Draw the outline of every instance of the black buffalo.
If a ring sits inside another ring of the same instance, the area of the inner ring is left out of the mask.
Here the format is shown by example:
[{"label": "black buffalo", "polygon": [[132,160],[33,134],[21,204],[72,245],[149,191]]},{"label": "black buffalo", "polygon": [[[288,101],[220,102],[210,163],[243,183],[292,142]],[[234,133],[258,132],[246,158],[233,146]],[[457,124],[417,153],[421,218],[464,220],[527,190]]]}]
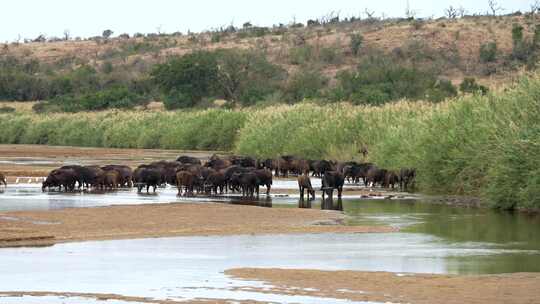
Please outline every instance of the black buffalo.
[{"label": "black buffalo", "polygon": [[328,171],[323,175],[322,182],[322,188],[321,186],[323,201],[326,193],[331,199],[333,196],[333,192],[336,188],[338,192],[338,198],[341,198],[343,189],[344,181],[344,177],[342,173],[337,171]]}]

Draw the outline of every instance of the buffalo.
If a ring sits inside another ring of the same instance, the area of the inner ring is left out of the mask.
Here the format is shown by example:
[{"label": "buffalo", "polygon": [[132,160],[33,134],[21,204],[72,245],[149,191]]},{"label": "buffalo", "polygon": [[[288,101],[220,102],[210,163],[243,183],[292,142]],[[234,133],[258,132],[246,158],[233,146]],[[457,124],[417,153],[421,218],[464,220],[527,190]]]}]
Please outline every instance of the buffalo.
[{"label": "buffalo", "polygon": [[381,169],[375,166],[373,166],[368,170],[366,180],[366,185],[371,185],[372,187],[376,185],[376,184],[380,184],[382,186],[386,185],[385,184],[386,177],[387,171],[386,169]]},{"label": "buffalo", "polygon": [[409,186],[410,187],[414,190],[416,174],[416,169],[412,168],[402,168],[400,171],[400,189],[405,191],[409,190]]},{"label": "buffalo", "polygon": [[3,184],[6,188],[7,186],[7,182],[6,178],[4,174],[0,173],[0,184]]},{"label": "buffalo", "polygon": [[399,178],[398,174],[394,171],[390,170],[386,172],[384,184],[383,186],[387,188],[390,188],[394,189],[396,183],[397,184],[398,184],[400,179]]},{"label": "buffalo", "polygon": [[201,160],[197,158],[189,156],[179,156],[176,161],[182,164],[187,164],[202,165]]},{"label": "buffalo", "polygon": [[316,176],[319,177],[323,176],[325,172],[334,170],[334,168],[331,162],[326,160],[318,160],[314,161],[310,161],[310,168],[313,172],[312,176]]},{"label": "buffalo", "polygon": [[344,178],[342,173],[337,171],[328,171],[323,175],[322,182],[322,188],[321,186],[323,201],[326,193],[331,199],[333,196],[333,192],[336,188],[338,192],[338,198],[341,198],[343,189],[344,182]]},{"label": "buffalo", "polygon": [[121,186],[121,177],[117,170],[111,170],[109,171],[105,171],[103,181],[103,185],[105,189],[112,189],[110,190],[116,189],[120,184]]},{"label": "buffalo", "polygon": [[259,180],[257,176],[254,172],[237,172],[232,175],[231,179],[231,183],[240,187],[242,191],[242,195],[245,197],[253,197],[255,192],[258,198],[259,194]]},{"label": "buffalo", "polygon": [[305,191],[307,188],[308,196],[308,200],[310,195],[311,195],[312,199],[315,199],[315,191],[312,186],[311,181],[308,175],[299,175],[297,179],[300,193],[300,197],[302,201],[303,200]]},{"label": "buffalo", "polygon": [[259,182],[257,187],[264,185],[267,188],[266,195],[269,195],[273,181],[272,177],[272,173],[270,170],[264,169],[260,169],[258,170],[254,170],[253,172],[257,177]]},{"label": "buffalo", "polygon": [[133,185],[132,178],[133,180],[133,171],[129,166],[121,165],[110,165],[100,168],[105,171],[109,171],[113,170],[117,172],[118,172],[119,178],[119,185],[122,187],[126,187],[131,188]]},{"label": "buffalo", "polygon": [[183,188],[184,190],[184,194],[187,195],[193,195],[194,187],[196,183],[197,176],[193,173],[189,171],[178,171],[176,175],[177,179],[178,195],[179,197],[182,193]]},{"label": "buffalo", "polygon": [[222,194],[227,185],[227,180],[224,173],[221,171],[212,171],[206,178],[204,183],[206,188],[206,186],[210,187],[210,193],[214,192],[213,193],[217,194],[219,188],[219,193]]},{"label": "buffalo", "polygon": [[134,184],[136,185],[139,193],[141,193],[142,189],[146,186],[146,192],[149,193],[149,188],[153,186],[153,192],[155,192],[158,185],[162,184],[162,172],[157,168],[150,166],[143,166],[138,167],[134,172],[133,177]]},{"label": "buffalo", "polygon": [[65,191],[74,191],[75,185],[79,178],[76,172],[72,169],[57,169],[50,172],[46,179],[42,184],[42,191],[45,191],[46,188],[54,188],[58,187],[61,192],[63,186]]}]

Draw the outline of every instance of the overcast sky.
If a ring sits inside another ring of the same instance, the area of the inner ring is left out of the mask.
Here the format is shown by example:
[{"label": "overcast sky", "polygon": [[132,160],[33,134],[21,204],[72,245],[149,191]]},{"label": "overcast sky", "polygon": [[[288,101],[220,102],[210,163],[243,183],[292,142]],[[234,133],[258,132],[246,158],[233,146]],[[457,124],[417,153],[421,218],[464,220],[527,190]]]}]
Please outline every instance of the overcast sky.
[{"label": "overcast sky", "polygon": [[[403,16],[407,5],[407,0],[380,0],[376,1],[358,0],[333,0],[329,1],[303,0],[276,0],[264,1],[232,0],[228,1],[206,0],[184,1],[162,0],[88,0],[84,1],[70,0],[2,0],[0,8],[0,41],[15,41],[19,35],[23,38],[34,38],[41,34],[48,36],[61,36],[67,28],[73,37],[77,36],[86,37],[100,35],[106,29],[112,29],[115,34],[139,32],[143,33],[156,32],[159,27],[163,33],[179,31],[186,33],[188,29],[196,32],[228,25],[232,23],[238,26],[249,20],[255,25],[267,26],[280,23],[286,24],[295,19],[299,22],[325,15],[332,11],[340,12],[342,17],[358,15],[367,8],[380,17],[382,13],[391,17]],[[409,0],[410,8],[416,12],[418,17],[441,16],[449,5],[456,7],[463,6],[470,14],[484,12],[488,9],[487,0],[475,1],[449,0]],[[527,11],[534,0],[497,0],[506,13],[519,10]]]}]

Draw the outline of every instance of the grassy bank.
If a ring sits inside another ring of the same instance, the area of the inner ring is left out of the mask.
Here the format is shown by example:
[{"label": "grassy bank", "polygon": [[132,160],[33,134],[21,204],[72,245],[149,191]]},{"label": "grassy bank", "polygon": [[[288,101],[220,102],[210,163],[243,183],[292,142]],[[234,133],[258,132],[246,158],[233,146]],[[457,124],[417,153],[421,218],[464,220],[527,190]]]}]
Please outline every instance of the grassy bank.
[{"label": "grassy bank", "polygon": [[366,145],[369,150],[368,160],[389,168],[414,167],[418,169],[418,184],[424,192],[476,195],[484,197],[496,207],[506,208],[521,207],[540,207],[540,77],[534,76],[521,80],[514,88],[498,94],[464,97],[437,104],[400,102],[380,107],[356,107],[346,104],[322,106],[303,104],[241,111],[211,110],[196,112],[107,112],[84,114],[59,114],[48,116],[25,114],[0,114],[0,143],[19,143],[132,148],[161,148],[234,150],[238,153],[270,158],[282,154],[292,154],[308,158],[360,159],[358,149]]},{"label": "grassy bank", "polygon": [[25,114],[18,115],[8,114],[0,115],[0,127],[3,131],[0,135],[0,143],[16,143],[100,147],[129,148],[149,148],[215,150],[231,150],[235,141],[236,133],[244,123],[246,115],[241,112],[214,110],[195,112],[147,112],[113,111],[89,113],[41,115]]}]

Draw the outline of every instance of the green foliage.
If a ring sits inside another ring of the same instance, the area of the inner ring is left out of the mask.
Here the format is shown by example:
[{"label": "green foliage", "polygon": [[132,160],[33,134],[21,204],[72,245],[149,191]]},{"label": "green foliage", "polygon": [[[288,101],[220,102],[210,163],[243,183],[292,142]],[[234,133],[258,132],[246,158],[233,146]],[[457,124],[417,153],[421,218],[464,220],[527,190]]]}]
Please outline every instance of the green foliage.
[{"label": "green foliage", "polygon": [[4,106],[0,107],[0,113],[12,113],[16,111],[16,109],[12,107],[7,106]]},{"label": "green foliage", "polygon": [[[55,98],[48,103],[55,109],[66,112],[93,111],[104,110],[110,108],[130,108],[141,103],[143,100],[140,96],[132,92],[126,87],[117,87],[95,92],[75,96],[65,95]],[[33,110],[40,111],[46,110],[47,106],[41,105]]]},{"label": "green foliage", "polygon": [[188,95],[179,90],[174,89],[162,95],[163,104],[167,110],[171,110],[185,108],[190,108],[196,106],[196,101]]},{"label": "green foliage", "polygon": [[364,40],[364,38],[361,34],[355,33],[357,34],[351,34],[350,37],[350,48],[353,55],[356,56],[358,55],[361,47]]},{"label": "green foliage", "polygon": [[246,113],[226,110],[208,110],[195,112],[147,112],[111,111],[92,113],[83,113],[71,114],[61,113],[45,115],[13,114],[0,114],[0,127],[6,132],[0,133],[0,143],[14,143],[83,146],[126,148],[158,148],[181,149],[214,150],[231,150],[238,134],[238,130],[242,127],[245,122]]},{"label": "green foliage", "polygon": [[323,63],[330,64],[339,64],[341,61],[342,57],[337,47],[331,46],[327,47],[321,47],[319,51],[319,55],[320,59]]},{"label": "green foliage", "polygon": [[462,82],[459,87],[461,92],[464,93],[480,93],[483,95],[487,93],[488,92],[488,88],[484,86],[477,83],[475,78],[470,77],[466,77]]},{"label": "green foliage", "polygon": [[435,102],[439,102],[451,97],[455,97],[457,94],[457,89],[449,80],[441,79],[436,82],[434,86],[426,90],[426,97],[428,101]]},{"label": "green foliage", "polygon": [[282,68],[269,62],[265,56],[259,52],[234,49],[220,50],[215,52],[218,68],[217,76],[218,84],[216,93],[222,98],[236,102],[246,106],[252,105],[277,91],[285,77],[286,73]]},{"label": "green foliage", "polygon": [[306,104],[289,107],[275,107],[252,113],[240,134],[236,148],[238,153],[255,155],[261,157],[271,157],[283,154],[293,154],[308,158],[340,157],[343,161],[352,157],[348,151],[365,144],[370,148],[369,160],[387,168],[414,167],[418,169],[418,185],[424,192],[461,194],[480,196],[494,207],[507,209],[516,208],[540,208],[540,202],[540,157],[540,129],[538,125],[540,118],[540,78],[523,79],[516,89],[497,95],[473,95],[434,105],[423,103],[400,102],[379,107],[353,107],[342,104],[322,107]]},{"label": "green foliage", "polygon": [[360,64],[356,71],[346,71],[339,73],[337,77],[338,83],[331,94],[331,99],[350,101],[356,104],[380,105],[390,101],[406,98],[412,100],[431,99],[429,100],[438,101],[455,95],[455,88],[448,82],[441,81],[437,79],[436,74],[432,71],[419,69],[414,66],[410,67],[390,57],[382,56],[371,56]]},{"label": "green foliage", "polygon": [[520,24],[514,23],[512,29],[512,39],[513,45],[512,54],[512,58],[521,61],[526,61],[530,54],[531,46],[524,40],[523,35],[523,28]]},{"label": "green foliage", "polygon": [[103,73],[108,74],[112,73],[114,69],[114,67],[112,63],[109,61],[107,61],[102,65],[101,69]]},{"label": "green foliage", "polygon": [[206,96],[211,96],[215,89],[217,78],[218,67],[215,54],[205,51],[199,51],[181,57],[172,59],[166,63],[157,65],[152,72],[152,77],[156,85],[158,86],[165,97],[165,102],[175,108],[174,105],[183,104],[188,104],[193,105],[199,102]]},{"label": "green foliage", "polygon": [[290,64],[297,65],[302,65],[307,63],[312,59],[314,51],[312,46],[308,45],[304,45],[306,46],[301,46],[289,49],[289,60]]},{"label": "green foliage", "polygon": [[[378,107],[363,107],[346,104],[337,104],[322,106],[306,103],[289,106],[284,105],[244,111],[216,110],[172,112],[148,112],[108,111],[92,113],[39,115],[14,113],[0,114],[0,143],[18,143],[136,148],[161,148],[217,150],[234,150],[238,153],[260,157],[272,157],[285,154],[292,154],[311,159],[323,158],[356,159],[360,157],[353,152],[366,145],[370,152],[368,160],[386,168],[415,167],[418,171],[418,186],[423,192],[472,195],[479,196],[494,207],[507,209],[520,208],[540,208],[540,128],[538,124],[540,120],[540,75],[520,81],[516,87],[499,94],[470,95],[438,103],[400,101]],[[449,85],[439,81],[439,89]]]},{"label": "green foliage", "polygon": [[328,79],[321,74],[320,71],[312,69],[301,69],[290,77],[284,89],[284,97],[287,102],[294,103],[307,99],[315,99],[321,97],[323,89],[328,85]]},{"label": "green foliage", "polygon": [[480,46],[480,58],[481,62],[485,63],[490,62],[494,62],[496,61],[497,51],[497,46],[496,42],[489,42]]}]

